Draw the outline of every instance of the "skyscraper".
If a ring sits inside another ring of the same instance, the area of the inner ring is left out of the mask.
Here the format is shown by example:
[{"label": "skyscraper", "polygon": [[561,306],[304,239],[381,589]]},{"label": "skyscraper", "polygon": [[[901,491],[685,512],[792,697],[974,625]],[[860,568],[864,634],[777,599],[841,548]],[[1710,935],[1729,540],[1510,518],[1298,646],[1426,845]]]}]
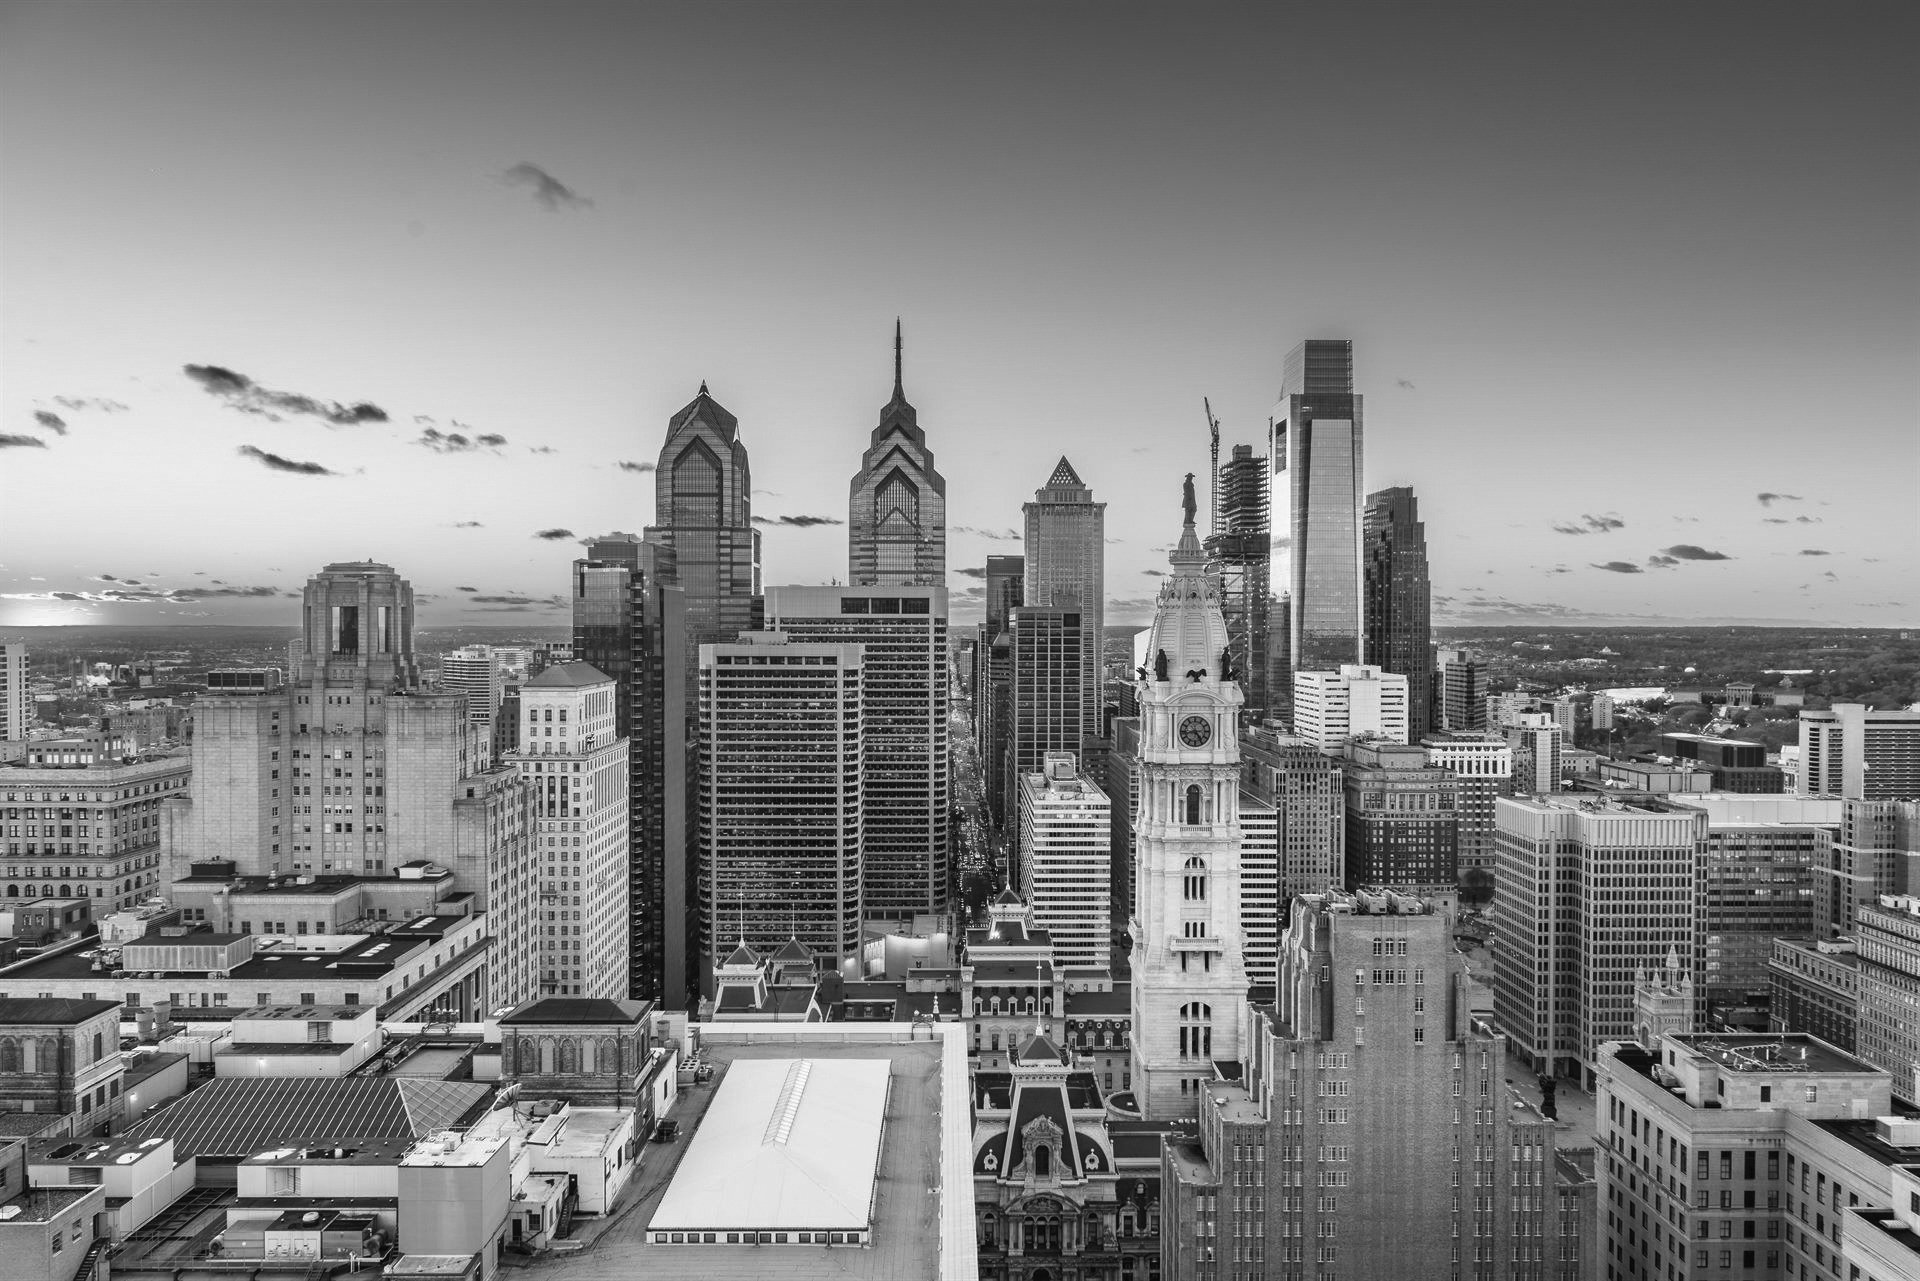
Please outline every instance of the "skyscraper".
[{"label": "skyscraper", "polygon": [[1271,454],[1275,471],[1273,582],[1288,602],[1287,688],[1292,672],[1329,669],[1363,660],[1361,526],[1364,450],[1362,399],[1353,389],[1351,341],[1308,339],[1286,356],[1280,398],[1271,416]]},{"label": "skyscraper", "polygon": [[1057,964],[1069,967],[1108,969],[1111,964],[1110,800],[1102,789],[1080,772],[1071,752],[1048,752],[1039,772],[1023,774],[1019,781],[1019,834],[1021,891],[1039,927],[1049,931]]},{"label": "skyscraper", "polygon": [[905,399],[902,380],[902,337],[897,321],[893,397],[883,409],[858,473],[851,480],[849,513],[850,583],[855,586],[888,585],[945,586],[945,480],[938,472],[913,406]]},{"label": "skyscraper", "polygon": [[0,643],[0,741],[26,739],[28,726],[32,724],[32,704],[28,683],[29,661],[25,643]]},{"label": "skyscraper", "polygon": [[1244,734],[1241,744],[1249,793],[1275,810],[1276,905],[1282,907],[1297,894],[1337,892],[1344,883],[1345,844],[1344,761],[1324,753],[1308,740],[1257,726]]},{"label": "skyscraper", "polygon": [[1264,457],[1255,457],[1250,445],[1234,445],[1229,462],[1220,466],[1217,487],[1218,509],[1214,514],[1215,530],[1205,541],[1211,565],[1221,582],[1222,607],[1234,656],[1234,668],[1247,699],[1243,712],[1255,724],[1262,722],[1270,709],[1272,595],[1271,570],[1272,545],[1268,463]]},{"label": "skyscraper", "polygon": [[771,586],[766,592],[766,626],[798,641],[861,645],[865,761],[863,767],[863,910],[867,918],[906,923],[917,915],[945,913],[954,876],[950,854],[951,803],[947,593],[944,586],[854,587]]},{"label": "skyscraper", "polygon": [[1364,608],[1365,662],[1409,678],[1409,737],[1415,743],[1432,730],[1434,715],[1434,661],[1431,628],[1431,595],[1424,527],[1418,516],[1417,501],[1411,487],[1394,487],[1368,494],[1363,522],[1365,590]]},{"label": "skyscraper", "polygon": [[1010,611],[1005,662],[1008,678],[1006,742],[1001,768],[1000,794],[1004,821],[1017,818],[1020,777],[1039,770],[1048,751],[1076,752],[1087,735],[1083,699],[1082,665],[1086,660],[1086,617],[1075,604],[1063,607],[1019,606]]},{"label": "skyscraper", "polygon": [[491,645],[466,645],[449,652],[442,659],[441,686],[448,691],[466,695],[469,719],[477,723],[491,723],[504,693],[504,672]]},{"label": "skyscraper", "polygon": [[1458,648],[1442,648],[1437,651],[1436,662],[1440,729],[1450,733],[1483,733],[1488,727],[1486,707],[1487,673],[1482,657],[1474,651]]},{"label": "skyscraper", "polygon": [[696,398],[672,416],[656,469],[656,524],[645,531],[645,542],[673,550],[673,582],[683,589],[690,645],[733,641],[740,632],[754,628],[756,601],[761,589],[760,533],[752,524],[750,471],[747,451],[739,435],[737,419],[713,400],[703,382]]},{"label": "skyscraper", "polygon": [[839,963],[860,955],[864,736],[861,646],[799,642],[777,632],[750,632],[734,643],[702,645],[700,655],[698,847],[702,952],[701,991],[710,994],[715,969],[742,942],[764,955],[793,937],[816,955]]},{"label": "skyscraper", "polygon": [[1876,709],[1853,703],[1835,703],[1830,709],[1801,711],[1798,791],[1804,795],[1829,795],[1868,800],[1899,800],[1920,797],[1920,712]]},{"label": "skyscraper", "polygon": [[616,732],[628,742],[630,958],[627,997],[658,1001],[668,1009],[684,1009],[702,971],[694,963],[697,939],[697,908],[689,810],[691,778],[686,692],[689,658],[684,590],[672,584],[673,551],[626,535],[611,535],[590,545],[588,557],[574,562],[572,588],[575,657],[614,677],[617,687]]},{"label": "skyscraper", "polygon": [[1544,712],[1515,712],[1504,732],[1512,753],[1513,767],[1513,789],[1520,793],[1552,794],[1560,789],[1561,754],[1567,742],[1567,735],[1551,714]]},{"label": "skyscraper", "polygon": [[1011,609],[1024,603],[1024,556],[988,556],[985,568],[985,620],[981,626],[979,654],[980,676],[975,706],[975,733],[980,752],[988,809],[996,829],[1004,825],[1006,810],[1007,755],[1011,723]]},{"label": "skyscraper", "polygon": [[1375,741],[1349,743],[1346,773],[1346,883],[1351,888],[1405,888],[1443,902],[1452,902],[1458,879],[1457,852],[1460,783],[1451,771],[1431,764],[1423,747]]},{"label": "skyscraper", "polygon": [[1408,742],[1408,678],[1366,664],[1344,664],[1336,671],[1297,671],[1294,678],[1293,723],[1299,736],[1315,744],[1323,752],[1338,753],[1349,738],[1374,735],[1399,744]]},{"label": "skyscraper", "polygon": [[1245,696],[1223,669],[1230,654],[1217,581],[1209,572],[1194,526],[1194,506],[1189,486],[1183,531],[1169,559],[1172,569],[1162,586],[1147,643],[1150,668],[1137,684],[1140,707],[1140,811],[1136,821],[1137,877],[1132,935],[1133,1082],[1143,1113],[1149,1119],[1192,1118],[1206,1087],[1219,1078],[1216,1061],[1239,1061],[1240,1010],[1246,991],[1241,924],[1238,713]]},{"label": "skyscraper", "polygon": [[[1070,609],[1080,618],[1080,735],[1097,738],[1101,732],[1104,600],[1104,503],[1098,503],[1064,455],[1032,502],[1024,505],[1025,535],[1024,593],[1026,605]],[[1082,751],[1079,741],[1065,746],[1067,750]]]}]

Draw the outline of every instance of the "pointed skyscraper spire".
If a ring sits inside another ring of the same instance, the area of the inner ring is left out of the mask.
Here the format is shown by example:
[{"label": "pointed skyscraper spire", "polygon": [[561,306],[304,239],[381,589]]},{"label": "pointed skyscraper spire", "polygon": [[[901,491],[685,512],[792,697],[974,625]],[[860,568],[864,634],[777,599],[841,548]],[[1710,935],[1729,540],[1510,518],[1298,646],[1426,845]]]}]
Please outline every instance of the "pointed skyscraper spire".
[{"label": "pointed skyscraper spire", "polygon": [[894,399],[899,400],[904,400],[903,381],[903,339],[901,318],[896,316],[895,362],[895,376]]},{"label": "pointed skyscraper spire", "polygon": [[704,396],[710,394],[706,381],[703,379],[699,388],[699,394]]}]

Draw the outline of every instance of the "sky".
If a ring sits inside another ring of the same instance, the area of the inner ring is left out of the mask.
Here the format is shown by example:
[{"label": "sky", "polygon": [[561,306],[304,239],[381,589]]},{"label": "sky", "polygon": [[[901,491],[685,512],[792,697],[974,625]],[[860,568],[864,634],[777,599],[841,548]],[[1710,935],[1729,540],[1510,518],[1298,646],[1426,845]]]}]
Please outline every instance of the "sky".
[{"label": "sky", "polygon": [[890,391],[894,318],[905,325],[905,386],[947,482],[953,618],[975,620],[985,556],[1019,552],[1020,509],[1064,454],[1107,507],[1109,622],[1145,621],[1178,524],[1179,476],[1207,469],[1206,397],[1231,443],[1263,445],[1286,351],[1306,337],[1350,338],[1365,408],[1367,487],[1414,486],[1430,546],[1436,622],[1747,621],[1888,626],[1920,623],[1920,169],[1913,164],[1920,15],[1910,4],[1302,5],[713,5],[0,1],[0,623],[291,623],[303,581],[328,561],[384,560],[414,583],[423,624],[561,624],[578,539],[652,523],[654,464],[670,417],[707,381],[750,450],[767,585],[844,578],[848,484]]}]

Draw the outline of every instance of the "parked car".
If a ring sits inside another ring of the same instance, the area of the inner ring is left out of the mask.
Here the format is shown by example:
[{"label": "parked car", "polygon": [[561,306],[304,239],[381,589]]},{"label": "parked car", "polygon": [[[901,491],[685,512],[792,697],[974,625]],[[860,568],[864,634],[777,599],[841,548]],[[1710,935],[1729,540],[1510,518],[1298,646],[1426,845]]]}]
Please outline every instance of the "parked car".
[{"label": "parked car", "polygon": [[653,1136],[653,1142],[664,1143],[672,1142],[677,1137],[678,1131],[677,1121],[669,1120],[662,1120],[657,1123]]}]

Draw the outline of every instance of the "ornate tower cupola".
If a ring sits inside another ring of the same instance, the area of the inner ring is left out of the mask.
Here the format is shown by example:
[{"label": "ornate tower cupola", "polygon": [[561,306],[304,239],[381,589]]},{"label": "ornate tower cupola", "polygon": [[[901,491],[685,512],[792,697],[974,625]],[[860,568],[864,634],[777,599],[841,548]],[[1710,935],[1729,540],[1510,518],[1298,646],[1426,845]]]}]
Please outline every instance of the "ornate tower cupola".
[{"label": "ornate tower cupola", "polygon": [[1147,649],[1149,666],[1138,670],[1141,784],[1134,826],[1137,848],[1132,926],[1135,1087],[1143,1114],[1154,1119],[1192,1116],[1215,1062],[1239,1059],[1237,1006],[1247,994],[1241,933],[1238,712],[1244,701],[1232,664],[1219,587],[1196,533],[1192,474],[1183,487],[1183,531],[1169,559],[1173,569],[1161,589]]}]

